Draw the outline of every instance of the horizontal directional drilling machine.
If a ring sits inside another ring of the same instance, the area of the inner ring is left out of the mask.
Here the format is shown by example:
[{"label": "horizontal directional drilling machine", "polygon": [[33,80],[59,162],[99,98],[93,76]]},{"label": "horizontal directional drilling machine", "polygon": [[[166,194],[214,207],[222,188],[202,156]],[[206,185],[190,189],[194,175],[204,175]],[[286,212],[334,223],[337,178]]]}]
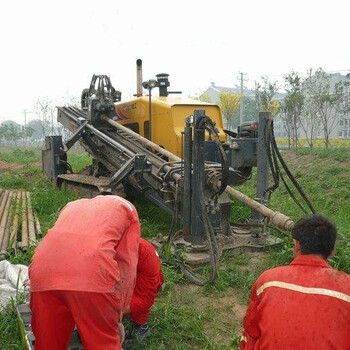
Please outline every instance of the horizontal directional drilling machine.
[{"label": "horizontal directional drilling machine", "polygon": [[[246,122],[239,126],[235,132],[224,130],[223,121],[220,109],[217,105],[184,98],[177,92],[170,92],[168,74],[157,74],[156,79],[142,82],[142,61],[137,59],[137,93],[134,99],[121,103],[121,93],[113,88],[109,76],[93,75],[89,89],[82,90],[81,107],[58,107],[57,120],[71,132],[71,137],[63,142],[61,135],[46,137],[46,148],[43,152],[43,169],[56,186],[77,186],[90,191],[120,193],[121,188],[127,194],[142,195],[159,207],[172,215],[172,222],[168,235],[152,240],[156,246],[169,245],[174,252],[180,251],[187,264],[179,264],[182,270],[194,283],[201,284],[214,281],[220,255],[224,251],[260,250],[264,247],[278,243],[276,239],[268,234],[267,223],[288,231],[293,225],[291,218],[267,208],[270,192],[277,183],[275,162],[279,154],[274,140],[272,122],[269,113],[259,113],[259,122]],[[77,141],[92,156],[93,162],[89,174],[75,174],[67,161],[67,152]],[[230,214],[233,197],[252,208],[252,213],[248,222],[244,224],[230,222]],[[257,190],[256,201],[233,188],[250,179],[252,170],[257,165]],[[191,267],[210,262],[211,271],[207,280],[198,277]],[[273,171],[275,184],[269,187],[268,174],[270,167]],[[159,89],[159,96],[151,95],[155,88]],[[148,95],[143,95],[143,88],[147,91]]]}]

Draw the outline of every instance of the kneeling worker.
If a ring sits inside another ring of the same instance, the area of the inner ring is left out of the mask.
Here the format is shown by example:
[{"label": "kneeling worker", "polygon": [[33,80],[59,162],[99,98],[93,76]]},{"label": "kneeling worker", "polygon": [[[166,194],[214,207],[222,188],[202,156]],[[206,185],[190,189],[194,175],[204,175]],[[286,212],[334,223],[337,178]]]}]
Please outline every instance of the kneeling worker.
[{"label": "kneeling worker", "polygon": [[140,234],[140,226],[137,211],[131,203],[119,196],[98,196],[90,199],[82,199],[68,203],[61,211],[54,227],[50,229],[36,250],[29,268],[29,274],[31,286],[30,305],[32,312],[32,327],[35,338],[35,350],[67,350],[73,330],[76,325],[85,350],[114,350],[121,349],[122,326],[120,322],[124,311],[130,303],[136,279],[136,272]]},{"label": "kneeling worker", "polygon": [[137,266],[137,270],[136,283],[132,298],[129,306],[123,315],[128,315],[132,322],[132,330],[126,335],[125,346],[132,346],[139,342],[141,342],[150,335],[150,329],[147,323],[147,320],[152,306],[159,290],[164,281],[163,275],[161,269],[161,262],[157,253],[153,245],[143,238],[140,238],[139,253],[139,258]]}]

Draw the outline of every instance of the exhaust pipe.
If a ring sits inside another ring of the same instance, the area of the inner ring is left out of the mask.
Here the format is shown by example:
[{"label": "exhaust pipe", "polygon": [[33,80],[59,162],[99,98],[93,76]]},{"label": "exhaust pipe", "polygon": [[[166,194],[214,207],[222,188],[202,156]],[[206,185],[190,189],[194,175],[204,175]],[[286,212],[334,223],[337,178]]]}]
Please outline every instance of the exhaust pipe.
[{"label": "exhaust pipe", "polygon": [[137,97],[143,96],[142,95],[142,61],[141,59],[137,59],[136,63],[137,69]]}]

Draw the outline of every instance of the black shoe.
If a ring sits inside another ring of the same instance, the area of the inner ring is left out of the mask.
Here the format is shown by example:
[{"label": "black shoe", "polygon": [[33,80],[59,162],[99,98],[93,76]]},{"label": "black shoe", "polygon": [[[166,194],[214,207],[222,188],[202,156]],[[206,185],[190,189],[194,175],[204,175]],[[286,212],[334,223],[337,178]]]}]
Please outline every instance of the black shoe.
[{"label": "black shoe", "polygon": [[136,345],[138,343],[142,343],[146,338],[150,336],[151,332],[150,328],[147,323],[146,323],[142,325],[137,325],[137,324],[133,322],[131,331],[126,334],[125,339],[123,343],[123,346],[127,347],[131,347]]}]

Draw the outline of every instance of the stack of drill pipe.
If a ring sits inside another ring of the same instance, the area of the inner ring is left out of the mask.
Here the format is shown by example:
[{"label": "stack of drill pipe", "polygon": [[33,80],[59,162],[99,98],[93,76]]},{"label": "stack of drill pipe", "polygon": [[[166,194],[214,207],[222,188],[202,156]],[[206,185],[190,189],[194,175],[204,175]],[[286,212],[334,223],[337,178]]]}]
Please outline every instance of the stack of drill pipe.
[{"label": "stack of drill pipe", "polygon": [[23,251],[36,244],[36,235],[42,235],[41,230],[40,223],[37,216],[32,209],[30,192],[18,190],[7,190],[5,191],[0,189],[0,258],[6,258],[9,246],[12,250],[16,251],[19,246],[18,237],[21,242],[21,247]]}]

